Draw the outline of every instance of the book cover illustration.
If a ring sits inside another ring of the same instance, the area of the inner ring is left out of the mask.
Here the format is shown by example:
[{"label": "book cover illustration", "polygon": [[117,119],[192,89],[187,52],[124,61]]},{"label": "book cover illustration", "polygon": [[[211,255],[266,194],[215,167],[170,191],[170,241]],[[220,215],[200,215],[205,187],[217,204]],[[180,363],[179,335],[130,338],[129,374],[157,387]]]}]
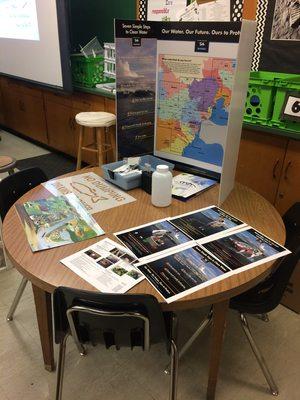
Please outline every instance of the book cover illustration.
[{"label": "book cover illustration", "polygon": [[87,212],[74,194],[69,194],[65,196],[50,197],[46,199],[41,199],[27,202],[23,204],[17,204],[16,207],[22,221],[27,239],[33,252],[78,242],[98,236],[103,234],[104,232],[92,217]]}]

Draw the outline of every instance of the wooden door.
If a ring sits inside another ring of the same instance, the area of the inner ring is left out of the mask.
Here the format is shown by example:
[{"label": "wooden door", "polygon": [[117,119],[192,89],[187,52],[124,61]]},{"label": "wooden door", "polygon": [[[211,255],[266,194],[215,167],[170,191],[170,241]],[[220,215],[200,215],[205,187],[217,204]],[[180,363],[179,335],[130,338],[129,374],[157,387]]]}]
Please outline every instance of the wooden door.
[{"label": "wooden door", "polygon": [[265,132],[259,132],[243,130],[236,173],[236,180],[258,192],[273,204],[275,203],[281,172],[283,165],[288,139],[282,137],[264,133]]},{"label": "wooden door", "polygon": [[278,192],[275,205],[277,209],[282,215],[296,202],[300,202],[300,140],[289,140],[284,163]]}]

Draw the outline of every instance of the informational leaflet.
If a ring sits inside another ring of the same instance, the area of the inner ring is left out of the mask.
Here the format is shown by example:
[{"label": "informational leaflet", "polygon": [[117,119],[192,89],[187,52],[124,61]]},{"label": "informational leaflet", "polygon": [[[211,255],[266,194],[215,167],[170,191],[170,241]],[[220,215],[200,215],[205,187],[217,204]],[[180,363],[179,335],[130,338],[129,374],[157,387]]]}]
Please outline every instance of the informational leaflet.
[{"label": "informational leaflet", "polygon": [[186,173],[182,173],[173,177],[172,184],[172,196],[180,200],[186,200],[208,189],[218,183],[214,180],[198,176]]},{"label": "informational leaflet", "polygon": [[242,221],[216,206],[209,206],[209,207],[198,210],[168,219],[170,222],[179,229],[180,229],[192,238],[192,239],[201,241],[201,243],[212,240],[213,237],[223,232],[229,232],[246,226],[246,224]]},{"label": "informational leaflet", "polygon": [[253,267],[272,260],[290,253],[291,252],[253,228],[248,226],[229,234],[224,234],[223,236],[209,242],[203,244],[204,248],[228,266],[232,270],[237,270],[240,272],[249,267]]},{"label": "informational leaflet", "polygon": [[203,248],[194,243],[187,248],[179,250],[177,248],[168,254],[160,257],[153,258],[146,263],[139,263],[136,266],[145,276],[150,283],[154,286],[167,302],[169,303],[194,292],[217,281],[222,279],[230,273],[230,269],[225,265],[216,259]]},{"label": "informational leaflet", "polygon": [[95,237],[104,234],[104,232],[79,201],[77,197],[72,192],[64,196],[48,197],[50,198],[29,201],[23,204],[16,204],[16,208],[23,224],[26,236],[33,252],[56,247],[81,241]]},{"label": "informational leaflet", "polygon": [[115,234],[139,259],[139,263],[134,265],[159,292],[168,303],[176,300],[232,275],[287,255],[290,251],[251,227],[247,226],[244,222],[215,206],[212,206],[166,220],[158,221]]},{"label": "informational leaflet", "polygon": [[135,201],[135,199],[122,190],[118,189],[93,172],[89,172],[80,174],[64,178],[56,179],[43,183],[43,186],[50,192],[56,196],[63,195],[70,193],[74,193],[89,212],[92,214]]},{"label": "informational leaflet", "polygon": [[185,244],[191,241],[191,238],[186,235],[179,229],[168,221],[166,219],[160,220],[133,228],[115,233],[115,235],[124,245],[130,249],[137,258],[144,259],[156,253],[161,253],[174,247]]},{"label": "informational leaflet", "polygon": [[124,293],[143,280],[144,278],[141,272],[136,269],[133,264],[136,260],[133,254],[125,248],[112,240],[105,238],[97,243],[61,260],[61,262],[82,278],[102,292],[113,293]]}]

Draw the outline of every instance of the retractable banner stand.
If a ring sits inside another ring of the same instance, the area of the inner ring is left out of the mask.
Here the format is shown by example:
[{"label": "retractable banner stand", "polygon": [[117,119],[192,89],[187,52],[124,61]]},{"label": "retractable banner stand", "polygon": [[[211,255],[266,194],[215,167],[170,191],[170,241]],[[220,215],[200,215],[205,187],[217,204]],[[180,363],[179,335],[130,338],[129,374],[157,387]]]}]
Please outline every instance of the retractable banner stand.
[{"label": "retractable banner stand", "polygon": [[243,116],[256,25],[254,21],[234,22],[163,22],[117,21],[115,26],[116,42],[117,115],[118,153],[120,158],[148,153],[201,170],[207,175],[221,177],[220,202],[223,202],[233,187]]}]

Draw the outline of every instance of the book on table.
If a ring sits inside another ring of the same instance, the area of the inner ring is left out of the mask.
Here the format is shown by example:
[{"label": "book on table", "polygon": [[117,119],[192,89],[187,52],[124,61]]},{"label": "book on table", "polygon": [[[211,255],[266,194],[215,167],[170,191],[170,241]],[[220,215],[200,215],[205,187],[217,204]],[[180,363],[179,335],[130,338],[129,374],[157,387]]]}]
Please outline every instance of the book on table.
[{"label": "book on table", "polygon": [[16,204],[16,208],[22,222],[27,239],[33,252],[52,248],[64,245],[78,242],[104,234],[104,232],[94,219],[83,206],[75,195],[70,193],[64,196],[52,196],[48,198],[40,199],[29,201],[23,204]]}]

